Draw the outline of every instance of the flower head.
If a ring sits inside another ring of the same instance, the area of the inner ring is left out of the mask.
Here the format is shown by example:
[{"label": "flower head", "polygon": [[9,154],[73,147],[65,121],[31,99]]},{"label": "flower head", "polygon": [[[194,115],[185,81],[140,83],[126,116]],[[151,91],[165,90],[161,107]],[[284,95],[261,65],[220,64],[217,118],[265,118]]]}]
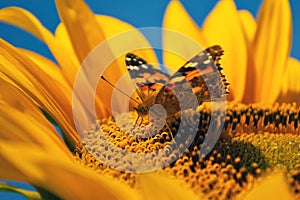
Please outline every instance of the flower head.
[{"label": "flower head", "polygon": [[[47,44],[58,64],[34,52],[18,48],[1,39],[0,44],[0,83],[1,87],[0,104],[0,123],[2,124],[0,138],[0,178],[29,182],[36,187],[39,194],[33,193],[35,198],[91,199],[101,197],[105,199],[154,199],[158,196],[165,199],[234,198],[249,191],[253,185],[257,185],[261,176],[279,167],[281,171],[287,171],[292,188],[296,194],[299,189],[299,169],[297,156],[300,110],[295,104],[270,105],[229,103],[226,116],[212,114],[210,104],[203,104],[196,110],[189,112],[190,117],[201,113],[201,123],[197,129],[197,134],[189,148],[184,150],[184,154],[169,166],[150,174],[136,174],[114,170],[95,158],[92,152],[103,147],[103,140],[98,139],[104,136],[117,146],[130,152],[147,153],[169,145],[173,138],[172,131],[177,129],[180,122],[180,113],[172,116],[172,127],[159,133],[148,139],[135,137],[122,131],[110,117],[111,111],[109,107],[113,88],[108,86],[96,92],[95,106],[103,124],[100,131],[97,121],[86,133],[88,137],[81,139],[76,131],[72,110],[72,90],[80,65],[91,51],[100,43],[117,34],[129,30],[134,31],[135,41],[143,46],[152,47],[141,33],[132,26],[113,17],[95,15],[83,1],[55,0],[61,20],[54,35],[49,31],[28,11],[15,7],[4,8],[0,10],[0,20],[17,26],[29,32]],[[261,102],[274,103],[282,87],[281,99],[291,92],[298,94],[299,90],[298,84],[294,85],[294,66],[299,65],[298,61],[289,58],[291,23],[290,8],[287,0],[273,1],[265,0],[257,21],[246,11],[237,11],[232,0],[224,0],[219,2],[204,23],[203,28],[199,29],[183,8],[179,1],[171,1],[167,8],[163,27],[181,32],[204,46],[218,43],[225,48],[226,56],[222,62],[231,84],[232,99],[245,102]],[[200,158],[199,153],[212,117],[225,121],[222,137],[208,156]],[[288,192],[286,177],[280,174],[273,177],[273,183],[264,183],[246,197],[250,199],[265,193],[265,187],[273,186],[285,188],[284,198],[289,198],[292,193]],[[125,73],[124,56],[117,58],[110,66],[117,70],[104,72],[114,84]],[[183,57],[195,50],[180,41],[175,42],[165,31],[163,43],[165,48],[171,47],[180,49]],[[164,52],[164,64],[176,68],[182,65],[183,59],[170,52]],[[151,63],[158,63],[153,49],[144,49],[136,51]],[[0,184],[0,190],[16,191],[33,198],[32,193],[24,192],[4,184]],[[59,126],[63,135],[63,141],[44,113]],[[115,56],[114,44],[107,43],[107,55]],[[88,77],[83,77],[84,87],[81,91],[85,92],[90,90]],[[177,156],[177,152],[170,148],[165,150],[170,159]],[[86,110],[86,98],[80,98],[79,109]],[[275,80],[286,71],[283,85]],[[113,156],[104,151],[101,156],[109,158]],[[271,13],[277,14],[282,17],[271,18]],[[194,122],[187,121],[185,126],[191,126]],[[123,45],[129,46],[133,43],[124,41]],[[92,141],[90,146],[84,146],[88,140]],[[117,163],[119,158],[113,158],[112,162]],[[83,122],[89,117],[82,115]],[[118,104],[122,104],[122,99],[118,99]],[[177,144],[181,149],[185,144]],[[140,164],[127,162],[128,165]],[[124,119],[125,124],[131,121]]]}]

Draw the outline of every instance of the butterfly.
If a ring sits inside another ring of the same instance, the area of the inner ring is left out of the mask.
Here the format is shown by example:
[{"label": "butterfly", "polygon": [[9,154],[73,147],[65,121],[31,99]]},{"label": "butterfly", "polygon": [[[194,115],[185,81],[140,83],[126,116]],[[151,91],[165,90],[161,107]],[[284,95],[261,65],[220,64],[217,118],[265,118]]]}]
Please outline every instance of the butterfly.
[{"label": "butterfly", "polygon": [[[224,51],[222,49],[219,45],[214,45],[204,50],[188,61],[173,74],[171,75],[167,74],[156,68],[143,59],[131,53],[127,54],[125,59],[127,68],[131,78],[136,85],[137,89],[136,92],[138,97],[137,98],[140,103],[134,107],[138,114],[137,122],[139,118],[149,114],[150,107],[155,104],[161,104],[166,110],[167,116],[171,116],[182,110],[194,107],[194,102],[191,102],[190,98],[184,98],[184,95],[192,93],[196,96],[198,105],[206,101],[213,101],[219,99],[229,93],[228,88],[229,83],[227,81],[225,76],[222,72],[222,68],[219,62]],[[180,104],[176,96],[182,96],[184,100],[182,104]],[[174,93],[175,89],[177,91],[176,95]],[[184,105],[183,109],[179,106]]]}]

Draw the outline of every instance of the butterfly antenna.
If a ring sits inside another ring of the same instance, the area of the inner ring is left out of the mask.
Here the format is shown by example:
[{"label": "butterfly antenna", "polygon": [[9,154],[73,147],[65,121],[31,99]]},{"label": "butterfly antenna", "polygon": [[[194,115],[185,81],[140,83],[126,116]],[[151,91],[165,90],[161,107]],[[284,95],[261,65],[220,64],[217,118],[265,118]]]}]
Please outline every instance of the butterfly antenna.
[{"label": "butterfly antenna", "polygon": [[138,104],[140,104],[137,100],[131,97],[127,94],[118,88],[104,77],[105,76],[101,76],[101,80],[102,79],[105,81],[114,88],[116,89],[123,94],[128,97],[132,100]]}]

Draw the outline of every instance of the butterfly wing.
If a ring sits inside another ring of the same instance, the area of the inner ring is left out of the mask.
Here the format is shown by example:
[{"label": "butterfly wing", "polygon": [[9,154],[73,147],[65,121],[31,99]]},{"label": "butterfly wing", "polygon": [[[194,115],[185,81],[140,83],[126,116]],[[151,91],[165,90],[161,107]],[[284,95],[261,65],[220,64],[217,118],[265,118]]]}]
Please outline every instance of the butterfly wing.
[{"label": "butterfly wing", "polygon": [[[180,108],[178,100],[175,97],[174,90],[178,91],[177,95],[187,96],[192,93],[196,95],[198,101],[198,105],[205,101],[209,101],[218,99],[229,93],[227,88],[229,84],[226,80],[225,76],[222,72],[222,68],[219,62],[224,52],[220,46],[216,45],[208,48],[197,55],[184,64],[178,71],[171,76],[167,84],[162,98],[156,101],[161,104],[166,108],[168,115],[172,115],[184,108]],[[190,98],[183,98],[183,105],[187,108],[191,108],[195,106],[194,101]]]},{"label": "butterfly wing", "polygon": [[[176,96],[180,95],[183,97],[187,96],[191,94],[195,94],[198,101],[198,105],[205,101],[210,101],[218,99],[229,93],[227,88],[229,84],[226,80],[225,76],[222,72],[222,68],[219,62],[224,52],[220,46],[216,45],[208,48],[198,54],[187,62],[175,73],[171,77],[167,74],[155,68],[143,59],[131,53],[126,54],[126,65],[131,77],[134,81],[139,89],[137,91],[142,101],[148,100],[143,91],[148,91],[148,96],[158,94],[153,102],[146,103],[146,105],[153,103],[158,103],[165,107],[168,115],[172,115],[181,110],[191,108],[195,106],[192,98],[183,98],[184,102],[182,103],[185,108],[181,108]],[[158,84],[159,86],[158,92],[152,94],[151,92],[156,90]],[[175,96],[174,90],[177,91]],[[164,84],[164,87],[160,86]]]},{"label": "butterfly wing", "polygon": [[137,87],[137,91],[138,95],[142,101],[146,101],[147,99],[150,101],[148,97],[157,93],[157,91],[161,90],[163,85],[164,85],[169,81],[170,75],[167,74],[153,67],[153,65],[149,64],[143,59],[129,52],[126,56],[126,66],[132,80],[133,80]]},{"label": "butterfly wing", "polygon": [[169,75],[159,70],[154,68],[153,65],[149,64],[143,59],[129,52],[126,56],[126,65],[132,79],[136,83],[138,87],[145,86],[150,86],[156,83],[166,84],[170,77]]}]

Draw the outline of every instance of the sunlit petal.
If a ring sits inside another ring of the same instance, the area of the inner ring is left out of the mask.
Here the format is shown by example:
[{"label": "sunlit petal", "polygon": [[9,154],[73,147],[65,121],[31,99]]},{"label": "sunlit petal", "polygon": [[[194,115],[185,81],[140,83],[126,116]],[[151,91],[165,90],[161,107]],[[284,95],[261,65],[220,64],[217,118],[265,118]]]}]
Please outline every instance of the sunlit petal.
[{"label": "sunlit petal", "polygon": [[67,49],[55,39],[51,33],[44,27],[42,25],[32,14],[25,10],[21,8],[13,7],[8,7],[0,10],[0,21],[6,22],[19,27],[31,33],[46,43],[49,48],[61,67],[63,71],[65,77],[68,81],[70,85],[72,85],[79,66],[78,62],[75,57],[70,56]]},{"label": "sunlit petal", "polygon": [[284,75],[282,81],[283,81],[282,86],[281,93],[278,100],[282,102],[296,102],[300,103],[299,95],[300,93],[300,78],[299,80],[300,74],[300,63],[297,59],[291,58],[289,58],[287,63],[287,67],[284,73]]},{"label": "sunlit petal", "polygon": [[293,58],[290,58],[288,61],[287,68],[285,72],[284,80],[283,85],[282,91],[285,95],[288,91],[295,92],[300,92],[300,79],[299,81],[300,73],[300,62],[297,60]]},{"label": "sunlit petal", "polygon": [[[39,149],[37,146],[33,146],[30,150],[28,146],[23,145],[19,145],[17,149],[11,144],[4,144],[0,156],[3,157],[14,164],[16,166],[27,176],[31,184],[44,188],[53,193],[57,196],[63,199],[99,199],[100,197],[104,199],[141,199],[137,193],[127,186],[113,180],[109,177],[98,175],[88,169],[75,164],[72,160],[65,159],[63,154],[55,155],[47,154]],[[2,177],[3,171],[1,171],[0,176]],[[8,156],[9,155],[14,155],[14,157]]]},{"label": "sunlit petal", "polygon": [[[144,58],[150,63],[156,63],[158,62],[154,52],[149,43],[143,35],[131,25],[113,17],[106,16],[100,15],[96,15],[96,20],[104,35],[106,40],[101,41],[106,43],[101,43],[101,47],[109,45],[109,49],[109,51],[113,54],[114,62],[108,66],[98,66],[99,64],[95,67],[100,67],[105,68],[109,67],[111,68],[110,72],[104,74],[108,78],[113,84],[117,83],[120,79],[120,77],[127,73],[127,69],[125,66],[125,55],[129,50],[138,49],[133,52],[139,56]],[[107,116],[110,112],[107,105],[111,105],[111,94],[113,89],[110,85],[106,84],[102,81],[99,88],[97,92],[96,105],[96,110],[100,117]],[[60,24],[56,31],[56,39],[64,44],[75,55],[72,45],[71,40],[67,32],[66,28],[64,24]],[[90,86],[87,80],[86,82],[81,84],[83,88],[81,91],[86,93],[86,88]],[[124,101],[121,99],[119,99],[117,104],[123,105]],[[130,34],[125,37],[119,35],[126,35],[130,30]],[[99,55],[99,59],[100,58],[108,55]],[[81,96],[85,97],[87,95],[81,94]],[[88,78],[91,74],[86,74]],[[131,83],[128,79],[128,84],[132,84]],[[86,36],[89,37],[88,32]],[[114,38],[113,41],[109,39]],[[82,101],[84,105],[84,98]],[[108,47],[104,47],[107,49]]]},{"label": "sunlit petal", "polygon": [[[171,0],[165,12],[163,24],[163,28],[173,30],[181,34],[188,39],[195,40],[199,45],[203,47],[207,47],[207,43],[202,32],[196,24],[180,2],[176,0]],[[163,47],[166,51],[164,51],[164,64],[169,67],[173,68],[175,70],[181,66],[187,61],[182,58],[187,58],[193,56],[194,56],[195,52],[199,51],[199,47],[196,49],[187,42],[182,38],[178,38],[178,34],[173,34],[167,30],[163,32]],[[176,51],[176,54],[168,51],[168,50]]]},{"label": "sunlit petal", "polygon": [[[135,49],[140,46],[144,49],[136,50],[135,53],[139,56],[144,58],[150,63],[157,63],[158,61],[154,52],[149,43],[146,39],[144,35],[137,30],[131,25],[116,18],[108,16],[102,15],[96,15],[96,20],[99,26],[101,27],[106,40],[109,42],[110,39],[128,31],[132,32],[131,38],[125,38],[128,40],[117,41],[122,43],[125,49]],[[112,78],[117,80],[112,81],[114,82],[119,79],[114,77],[117,77],[127,72],[125,65],[125,56],[123,55],[119,59],[120,49],[120,45],[110,44],[110,49],[115,55],[117,61],[112,64],[115,68],[114,72],[116,73]],[[74,52],[72,46],[70,38],[66,30],[65,25],[61,23],[58,26],[56,30],[55,37],[69,49]],[[126,51],[122,54],[128,53]]]},{"label": "sunlit petal", "polygon": [[[69,87],[68,83],[67,83],[65,78],[64,78],[62,73],[61,68],[52,61],[45,57],[41,56],[41,55],[29,50],[23,49],[19,49],[20,51],[21,52],[33,61],[36,65],[38,67],[45,72],[45,74],[49,76],[49,78],[53,80],[63,87]],[[56,88],[59,89],[61,88]]]},{"label": "sunlit petal", "polygon": [[196,195],[190,190],[184,187],[183,183],[182,183],[175,179],[161,175],[159,175],[153,172],[153,173],[140,174],[139,177],[139,181],[141,185],[143,196],[145,200],[160,199],[166,200],[177,199],[185,199],[194,200],[199,199],[200,194]]},{"label": "sunlit petal", "polygon": [[245,10],[239,10],[238,13],[242,27],[246,40],[246,42],[248,45],[253,43],[253,42],[255,35],[257,27],[257,24],[255,19],[251,13],[249,11]]},{"label": "sunlit petal", "polygon": [[95,46],[105,40],[105,37],[101,28],[98,24],[96,20],[95,16],[87,5],[81,0],[56,0],[56,5],[61,19],[65,26],[67,31],[73,47],[78,58],[81,63]]},{"label": "sunlit petal", "polygon": [[218,3],[213,10],[209,15],[205,21],[203,26],[203,30],[204,34],[208,41],[210,45],[217,44],[221,45],[225,51],[222,59],[222,63],[224,67],[224,73],[228,79],[230,83],[230,87],[235,100],[241,100],[243,96],[245,87],[246,77],[247,55],[247,46],[243,28],[241,24],[238,12],[234,3],[232,0],[223,0],[218,2]]},{"label": "sunlit petal", "polygon": [[[11,85],[0,79],[1,87],[5,92],[1,93],[0,108],[1,113],[0,118],[1,129],[0,140],[0,158],[1,162],[0,171],[0,178],[6,178],[27,181],[34,185],[45,188],[60,196],[64,199],[85,199],[89,197],[97,197],[101,192],[101,197],[111,199],[131,198],[136,199],[137,195],[130,193],[131,189],[107,177],[98,176],[86,169],[75,164],[72,156],[52,126],[43,115],[39,109],[25,96],[17,89]],[[68,191],[64,186],[69,184]],[[63,181],[58,180],[63,179]]]},{"label": "sunlit petal", "polygon": [[290,200],[294,199],[289,188],[289,185],[287,180],[283,173],[276,173],[269,176],[270,177],[265,177],[265,179],[258,185],[254,187],[252,191],[251,191],[244,197],[240,199],[248,200],[265,199],[280,200],[284,199],[286,200]]},{"label": "sunlit petal", "polygon": [[0,54],[1,58],[0,71],[0,75],[4,80],[8,81],[13,84],[19,88],[32,98],[37,104],[48,112],[57,122],[63,130],[63,132],[69,134],[65,136],[74,144],[78,144],[78,136],[73,127],[72,126],[72,112],[71,101],[70,97],[72,92],[70,87],[64,87],[58,83],[51,79],[51,77],[40,68],[31,60],[22,54],[21,54],[19,50],[2,40],[0,40]]},{"label": "sunlit petal", "polygon": [[[34,144],[38,144],[46,150],[54,150],[58,147],[62,152],[62,150],[68,152],[68,150],[64,144],[60,137],[48,120],[44,116],[38,107],[26,96],[18,89],[12,85],[1,79],[0,80],[1,90],[2,90],[0,98],[1,120],[1,133],[0,137],[1,143],[4,141],[12,141],[21,143]],[[24,134],[23,131],[28,132],[27,134]]]},{"label": "sunlit petal", "polygon": [[261,8],[258,19],[258,25],[256,35],[254,41],[254,50],[253,57],[257,73],[256,96],[256,101],[271,103],[275,101],[279,94],[282,82],[281,80],[287,64],[287,60],[289,55],[291,42],[291,12],[289,2],[288,0],[280,0],[276,1],[270,0],[265,0]]},{"label": "sunlit petal", "polygon": [[246,76],[246,80],[243,99],[242,98],[242,102],[248,103],[252,103],[256,101],[254,99],[255,95],[256,75],[256,71],[253,60],[252,61],[254,51],[253,50],[253,42],[255,35],[257,27],[256,21],[250,12],[245,10],[242,10],[238,12],[243,31],[246,41],[248,57],[247,62]]}]

